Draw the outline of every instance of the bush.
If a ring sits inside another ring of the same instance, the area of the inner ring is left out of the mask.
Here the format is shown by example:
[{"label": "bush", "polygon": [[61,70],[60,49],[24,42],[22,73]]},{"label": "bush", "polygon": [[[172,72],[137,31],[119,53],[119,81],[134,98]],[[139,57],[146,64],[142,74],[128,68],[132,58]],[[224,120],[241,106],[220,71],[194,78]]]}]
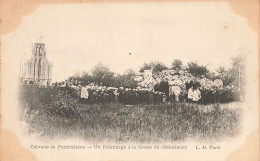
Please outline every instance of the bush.
[{"label": "bush", "polygon": [[[25,102],[29,100],[23,100],[24,106],[27,110],[24,119],[28,122],[30,129],[29,131],[37,133],[42,132],[42,137],[57,139],[57,138],[78,137],[91,141],[97,142],[101,141],[124,142],[128,141],[133,142],[150,142],[173,141],[183,141],[189,138],[202,141],[218,141],[228,137],[232,137],[238,134],[240,115],[241,111],[237,108],[229,109],[223,105],[218,106],[217,104],[208,105],[204,105],[189,103],[178,103],[155,105],[135,105],[130,107],[120,104],[94,104],[92,105],[80,103],[78,99],[69,89],[39,89],[35,96],[37,103]],[[34,89],[28,89],[26,93],[22,93],[22,96],[27,98]],[[45,98],[36,98],[43,96]],[[48,100],[46,104],[44,99]]]},{"label": "bush", "polygon": [[218,103],[225,103],[237,101],[240,101],[240,97],[241,93],[237,90],[230,89],[226,88],[221,88],[219,89],[201,89],[201,97],[202,97],[201,101],[203,104]]}]

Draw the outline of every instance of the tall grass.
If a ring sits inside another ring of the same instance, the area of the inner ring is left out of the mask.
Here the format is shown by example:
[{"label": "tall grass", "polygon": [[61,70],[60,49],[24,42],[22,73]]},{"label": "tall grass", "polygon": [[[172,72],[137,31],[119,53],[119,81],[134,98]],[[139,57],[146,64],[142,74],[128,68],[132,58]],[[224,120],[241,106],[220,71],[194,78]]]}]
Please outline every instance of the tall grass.
[{"label": "tall grass", "polygon": [[34,102],[30,99],[26,100],[27,95],[32,93],[23,91],[21,94],[21,103],[26,111],[23,119],[30,125],[29,133],[42,133],[41,137],[50,139],[62,138],[79,137],[94,142],[105,141],[120,142],[139,142],[143,143],[169,141],[184,141],[187,139],[192,139],[202,141],[217,141],[237,135],[239,131],[240,119],[241,111],[239,107],[230,109],[222,106],[227,106],[227,104],[223,105],[208,105],[208,106],[190,103],[178,103],[154,105],[140,105],[128,106],[117,104],[97,104],[91,105],[80,103],[78,99],[72,94],[62,90],[56,89],[57,91],[45,89],[48,94],[44,96],[39,93],[44,93],[43,91],[34,93]]}]

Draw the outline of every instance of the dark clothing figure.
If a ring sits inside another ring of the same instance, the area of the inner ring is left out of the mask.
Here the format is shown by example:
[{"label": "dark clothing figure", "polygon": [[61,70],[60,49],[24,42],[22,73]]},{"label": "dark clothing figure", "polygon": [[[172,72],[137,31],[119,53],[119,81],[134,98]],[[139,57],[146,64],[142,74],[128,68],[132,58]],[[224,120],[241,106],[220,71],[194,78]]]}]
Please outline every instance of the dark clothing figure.
[{"label": "dark clothing figure", "polygon": [[128,91],[126,91],[125,94],[125,104],[130,105],[131,103],[131,93]]},{"label": "dark clothing figure", "polygon": [[119,102],[119,97],[118,99],[119,94],[116,89],[114,92],[113,90],[114,102],[116,104],[120,103]]},{"label": "dark clothing figure", "polygon": [[124,91],[121,91],[119,94],[119,101],[121,104],[125,104],[125,95]]},{"label": "dark clothing figure", "polygon": [[156,90],[154,91],[159,91],[165,93],[168,97],[169,95],[169,86],[168,82],[164,81],[163,80],[160,84],[156,85],[154,89]]},{"label": "dark clothing figure", "polygon": [[154,104],[153,93],[151,91],[149,94],[149,102],[150,104]]},{"label": "dark clothing figure", "polygon": [[119,103],[119,100],[118,95],[114,95],[114,103],[117,104]]}]

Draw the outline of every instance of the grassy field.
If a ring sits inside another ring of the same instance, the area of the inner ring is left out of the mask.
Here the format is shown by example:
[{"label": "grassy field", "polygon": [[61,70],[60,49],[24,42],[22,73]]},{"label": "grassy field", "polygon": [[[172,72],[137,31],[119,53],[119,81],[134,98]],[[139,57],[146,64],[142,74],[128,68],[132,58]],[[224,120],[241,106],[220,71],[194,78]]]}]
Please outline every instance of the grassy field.
[{"label": "grassy field", "polygon": [[[129,141],[145,143],[154,142],[159,143],[163,141],[184,141],[187,139],[192,139],[200,141],[208,141],[212,142],[236,136],[239,132],[240,118],[241,112],[240,103],[232,104],[220,104],[202,105],[190,103],[178,103],[155,105],[140,105],[130,106],[111,104],[98,104],[90,105],[81,103],[75,98],[68,94],[59,92],[50,94],[45,98],[41,97],[38,100],[36,96],[30,103],[23,98],[22,104],[24,108],[22,119],[29,124],[28,132],[32,134],[40,133],[40,138],[50,138],[52,139],[77,137],[95,142],[107,141],[118,142],[125,142]],[[42,102],[43,98],[46,101]]]}]

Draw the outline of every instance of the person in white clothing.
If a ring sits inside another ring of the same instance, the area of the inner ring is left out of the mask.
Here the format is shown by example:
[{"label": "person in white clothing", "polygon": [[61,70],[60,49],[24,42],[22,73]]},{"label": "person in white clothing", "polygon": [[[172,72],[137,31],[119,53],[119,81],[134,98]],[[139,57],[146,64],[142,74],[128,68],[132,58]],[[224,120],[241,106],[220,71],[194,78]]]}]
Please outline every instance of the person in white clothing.
[{"label": "person in white clothing", "polygon": [[190,89],[189,87],[188,94],[188,101],[192,101],[193,100],[193,96],[194,92],[193,85]]},{"label": "person in white clothing", "polygon": [[89,96],[89,95],[88,91],[86,87],[82,87],[81,90],[80,98],[82,99],[82,102],[86,102]]},{"label": "person in white clothing", "polygon": [[170,90],[171,95],[174,95],[176,103],[177,102],[179,102],[180,95],[182,91],[180,87],[181,86],[172,86],[171,85]]},{"label": "person in white clothing", "polygon": [[198,88],[196,88],[193,93],[193,100],[194,102],[198,102],[201,98],[201,93]]}]

